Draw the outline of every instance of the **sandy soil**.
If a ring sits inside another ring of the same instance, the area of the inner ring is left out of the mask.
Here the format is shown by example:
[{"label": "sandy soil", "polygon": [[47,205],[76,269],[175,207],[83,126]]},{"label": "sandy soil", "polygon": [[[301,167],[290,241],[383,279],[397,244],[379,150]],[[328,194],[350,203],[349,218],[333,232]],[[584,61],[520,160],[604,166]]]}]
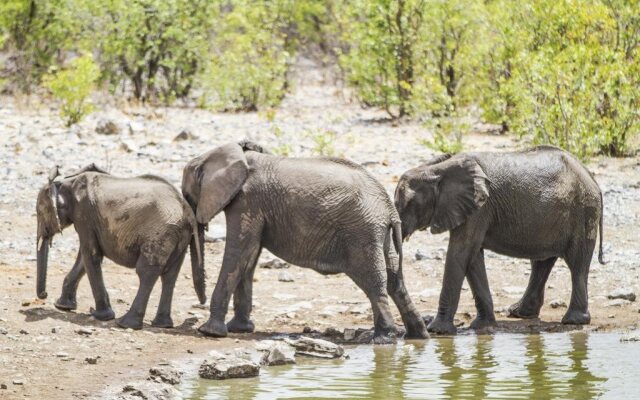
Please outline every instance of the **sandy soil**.
[{"label": "sandy soil", "polygon": [[[431,135],[419,122],[390,124],[379,111],[365,110],[345,100],[343,92],[325,80],[324,72],[304,62],[299,65],[299,79],[295,93],[287,97],[272,121],[267,114],[216,114],[201,110],[178,108],[144,108],[100,103],[99,110],[74,128],[64,128],[50,104],[0,97],[0,385],[0,398],[66,399],[97,396],[107,387],[120,387],[131,380],[145,377],[150,366],[166,361],[204,357],[208,351],[281,332],[301,332],[305,326],[322,331],[331,326],[338,329],[372,326],[371,309],[363,293],[345,276],[325,276],[293,266],[287,269],[258,269],[255,276],[253,318],[259,333],[251,335],[232,335],[225,339],[203,338],[194,329],[208,317],[208,310],[197,307],[187,261],[176,287],[173,316],[177,329],[155,329],[147,326],[141,331],[126,331],[116,328],[114,322],[97,322],[88,315],[93,300],[87,280],[80,284],[77,313],[58,312],[52,305],[61,289],[63,278],[74,262],[78,240],[71,227],[55,240],[50,256],[48,283],[49,298],[45,301],[35,300],[35,202],[38,189],[46,182],[46,170],[59,163],[66,172],[91,162],[109,168],[112,173],[123,176],[150,173],[165,176],[178,186],[184,164],[189,159],[224,142],[247,137],[276,149],[290,143],[292,155],[313,155],[314,136],[333,132],[335,153],[365,164],[392,194],[398,175],[434,155],[418,141]],[[637,244],[640,214],[640,158],[615,159],[595,158],[589,165],[604,192],[606,266],[593,262],[590,277],[590,309],[593,323],[584,329],[635,329],[640,316],[637,303],[614,304],[606,296],[616,289],[625,288],[637,293],[640,289],[640,249]],[[533,331],[566,329],[557,324],[566,309],[549,307],[552,300],[570,301],[570,274],[564,263],[559,261],[550,278],[540,322],[508,320],[504,310],[521,297],[529,277],[529,262],[487,253],[487,266],[500,331]],[[435,314],[448,236],[418,233],[404,246],[405,272],[410,293],[422,314]],[[134,272],[106,261],[104,265],[105,281],[117,316],[124,314],[133,298],[138,285]],[[476,131],[464,142],[468,150],[505,150],[526,147],[526,142]],[[205,246],[209,291],[213,290],[224,248],[224,241]],[[472,296],[465,282],[457,322],[467,327],[475,313]],[[108,136],[95,134],[96,123],[107,117],[122,126],[122,135]],[[224,234],[224,219],[220,215],[211,223],[210,232],[213,236]],[[159,296],[159,284],[151,299],[146,321],[153,319]],[[173,138],[186,127],[198,138],[174,143]],[[294,282],[279,282],[282,273],[290,275]],[[85,362],[86,357],[99,357],[96,365]],[[427,258],[417,261],[415,255],[418,250]],[[261,263],[273,257],[263,252]],[[77,332],[86,327],[90,334]]]}]

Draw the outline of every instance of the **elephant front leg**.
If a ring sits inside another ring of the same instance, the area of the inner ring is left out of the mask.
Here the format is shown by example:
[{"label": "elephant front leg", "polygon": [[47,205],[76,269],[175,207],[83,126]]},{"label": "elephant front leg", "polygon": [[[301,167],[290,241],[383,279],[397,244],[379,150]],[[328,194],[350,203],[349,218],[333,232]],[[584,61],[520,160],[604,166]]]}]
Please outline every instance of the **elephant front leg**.
[{"label": "elephant front leg", "polygon": [[533,318],[537,318],[544,301],[544,293],[547,280],[558,257],[553,257],[545,260],[531,260],[531,272],[529,282],[522,299],[510,306],[508,310],[509,317],[526,319]]},{"label": "elephant front leg", "polygon": [[455,314],[457,311],[462,285],[470,262],[473,256],[479,252],[480,248],[479,244],[474,244],[471,240],[472,236],[464,234],[463,228],[458,228],[459,230],[452,231],[447,252],[443,282],[439,302],[438,312],[435,318],[427,327],[428,331],[438,334],[451,335],[455,334],[457,330],[453,322]]},{"label": "elephant front leg", "polygon": [[[197,329],[206,336],[221,337],[226,337],[228,332],[225,320],[228,309],[230,298],[247,272],[247,269],[255,264],[256,259],[260,252],[261,247],[258,232],[251,235],[230,234],[228,232],[222,266],[211,300],[210,312],[210,316],[209,320]],[[241,312],[243,316],[248,318],[248,311],[250,307],[246,308],[246,302],[244,309],[241,304]],[[243,294],[246,296],[246,290]]]},{"label": "elephant front leg", "polygon": [[474,297],[475,304],[477,312],[477,316],[471,324],[469,328],[476,329],[480,329],[495,326],[496,322],[491,294],[484,261],[484,253],[481,248],[472,259],[466,277]]},{"label": "elephant front leg", "polygon": [[142,329],[143,325],[143,320],[146,310],[149,298],[153,288],[159,276],[160,267],[150,262],[142,255],[136,265],[136,272],[139,278],[139,289],[130,308],[127,313],[117,320],[118,327],[129,328],[136,330]]},{"label": "elephant front leg", "polygon": [[75,310],[77,307],[76,295],[78,286],[80,281],[85,274],[85,268],[82,262],[82,256],[80,250],[78,252],[76,260],[72,268],[65,277],[60,297],[55,301],[54,306],[59,309],[64,311]]},{"label": "elephant front leg", "polygon": [[260,251],[258,251],[250,262],[245,273],[242,277],[233,295],[234,305],[234,317],[226,324],[228,332],[239,333],[251,333],[255,331],[255,326],[250,317],[252,309],[252,293],[253,279],[257,262],[259,257]]}]

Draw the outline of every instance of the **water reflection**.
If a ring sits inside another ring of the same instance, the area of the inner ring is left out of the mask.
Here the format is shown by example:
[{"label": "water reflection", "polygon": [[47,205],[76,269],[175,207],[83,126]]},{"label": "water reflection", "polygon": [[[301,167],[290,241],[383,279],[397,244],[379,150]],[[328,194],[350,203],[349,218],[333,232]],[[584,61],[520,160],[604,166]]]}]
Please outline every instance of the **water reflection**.
[{"label": "water reflection", "polygon": [[[327,361],[301,358],[296,366],[264,368],[258,378],[222,381],[189,380],[181,388],[186,398],[206,399],[337,398],[396,399],[441,398],[468,399],[497,398],[559,398],[590,399],[613,393],[610,379],[617,379],[619,367],[625,369],[625,393],[640,393],[640,373],[638,367],[639,346],[630,349],[619,342],[616,334],[588,334],[580,332],[533,335],[458,336],[453,338],[440,338],[422,342],[409,342],[396,346],[360,346],[348,349],[350,359]],[[608,358],[616,359],[617,363],[608,362]]]}]

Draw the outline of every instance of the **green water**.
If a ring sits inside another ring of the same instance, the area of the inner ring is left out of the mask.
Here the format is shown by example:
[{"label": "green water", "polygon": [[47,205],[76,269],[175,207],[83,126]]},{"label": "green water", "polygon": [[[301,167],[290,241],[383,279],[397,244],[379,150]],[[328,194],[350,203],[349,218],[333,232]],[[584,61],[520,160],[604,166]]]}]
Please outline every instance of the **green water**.
[{"label": "green water", "polygon": [[499,334],[491,336],[462,336],[407,342],[393,346],[377,346],[363,345],[346,349],[350,359],[342,360],[322,360],[298,357],[298,365],[275,367],[264,367],[257,378],[216,381],[197,379],[188,380],[180,387],[186,399],[194,399],[356,398],[377,399],[476,399],[493,398],[516,399],[588,399],[595,398],[628,399],[640,398],[640,343],[620,343],[620,334],[576,332],[533,335]]}]

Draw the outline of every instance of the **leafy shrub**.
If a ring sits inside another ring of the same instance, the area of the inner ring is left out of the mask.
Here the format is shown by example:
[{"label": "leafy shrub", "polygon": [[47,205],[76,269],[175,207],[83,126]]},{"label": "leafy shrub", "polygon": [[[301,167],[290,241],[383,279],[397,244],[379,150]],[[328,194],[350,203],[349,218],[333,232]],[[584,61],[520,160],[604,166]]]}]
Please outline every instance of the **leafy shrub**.
[{"label": "leafy shrub", "polygon": [[85,55],[71,61],[69,68],[45,76],[44,80],[44,84],[61,103],[60,113],[65,122],[66,126],[70,126],[78,122],[86,115],[92,111],[93,107],[87,100],[94,89],[95,83],[99,77],[99,70],[91,55]]},{"label": "leafy shrub", "polygon": [[463,136],[469,131],[469,126],[457,116],[451,116],[435,119],[432,124],[433,136],[433,140],[423,139],[419,141],[422,145],[442,153],[453,154],[458,153],[463,150]]}]

